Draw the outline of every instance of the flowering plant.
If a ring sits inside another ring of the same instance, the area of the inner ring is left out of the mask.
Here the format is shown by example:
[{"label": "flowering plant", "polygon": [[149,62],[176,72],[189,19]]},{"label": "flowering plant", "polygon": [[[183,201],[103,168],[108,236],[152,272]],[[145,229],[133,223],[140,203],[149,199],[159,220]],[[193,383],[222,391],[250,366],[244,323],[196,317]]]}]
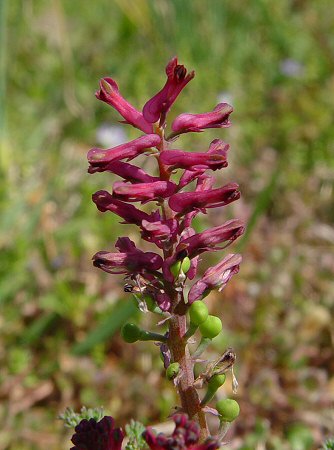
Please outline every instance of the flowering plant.
[{"label": "flowering plant", "polygon": [[[139,328],[136,324],[128,323],[123,326],[122,335],[125,341],[131,343],[142,340],[153,340],[159,345],[168,379],[173,380],[180,397],[180,414],[175,417],[176,429],[171,437],[156,435],[148,428],[143,435],[150,449],[185,448],[207,450],[219,447],[219,439],[210,438],[206,417],[207,412],[217,415],[221,422],[221,431],[239,414],[239,406],[234,399],[221,399],[214,408],[208,406],[218,388],[225,382],[225,372],[233,368],[235,353],[230,348],[216,361],[208,363],[205,370],[195,380],[194,365],[213,338],[221,332],[222,324],[218,317],[210,315],[203,299],[214,289],[222,290],[234,274],[238,272],[242,256],[229,253],[216,265],[207,269],[202,277],[188,287],[189,281],[195,279],[201,254],[224,249],[243,233],[244,225],[240,220],[234,219],[199,233],[193,228],[193,219],[199,214],[206,214],[207,210],[227,205],[241,197],[237,183],[231,183],[214,188],[215,180],[210,172],[226,168],[229,145],[220,139],[213,140],[207,151],[193,152],[175,149],[174,144],[179,135],[190,132],[201,132],[209,128],[225,128],[231,125],[229,118],[233,110],[227,103],[220,103],[211,112],[200,114],[181,114],[172,122],[170,135],[166,134],[168,113],[182,90],[194,77],[194,72],[188,72],[175,56],[166,67],[167,80],[163,88],[146,103],[141,113],[123,98],[115,81],[110,78],[102,78],[96,97],[115,108],[127,123],[145,133],[130,142],[108,149],[93,148],[88,153],[89,173],[109,171],[122,179],[114,183],[112,193],[102,190],[93,194],[93,201],[101,212],[109,211],[119,216],[124,223],[139,226],[141,238],[156,247],[156,251],[144,251],[127,237],[119,237],[115,245],[117,252],[101,250],[93,256],[93,265],[111,274],[123,274],[125,282],[124,291],[135,296],[142,311],[160,314],[160,324],[166,323],[169,329],[164,333],[153,333]],[[121,430],[115,429],[113,419],[104,417],[99,423],[91,419],[79,424],[72,440],[76,449],[98,448],[103,450],[120,448],[123,435]],[[131,162],[141,154],[156,161],[158,174],[151,175]],[[198,329],[201,335],[197,349],[191,354],[189,344]],[[207,387],[204,398],[200,398],[198,388]],[[147,208],[148,203],[154,206]]]}]

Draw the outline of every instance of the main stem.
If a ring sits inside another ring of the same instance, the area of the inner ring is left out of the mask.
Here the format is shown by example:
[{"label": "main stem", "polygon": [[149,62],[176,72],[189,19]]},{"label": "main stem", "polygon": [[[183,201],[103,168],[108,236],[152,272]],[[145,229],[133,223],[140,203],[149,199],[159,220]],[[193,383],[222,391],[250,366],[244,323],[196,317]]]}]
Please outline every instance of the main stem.
[{"label": "main stem", "polygon": [[177,380],[177,388],[180,396],[182,408],[188,415],[191,418],[195,420],[199,423],[201,430],[200,440],[205,440],[209,434],[205,414],[201,408],[200,401],[197,391],[194,386],[194,378],[193,363],[184,335],[186,331],[186,316],[173,314],[169,322],[169,334],[168,343],[171,353],[173,362],[178,362],[180,365],[180,371]]},{"label": "main stem", "polygon": [[[177,306],[182,306],[177,310],[181,310],[180,314],[173,312],[169,321],[169,333],[167,343],[170,350],[173,362],[178,362],[180,366],[180,371],[177,380],[177,387],[180,398],[183,411],[191,418],[198,422],[200,426],[200,438],[203,442],[209,435],[205,414],[201,408],[200,401],[196,388],[194,386],[194,365],[187,343],[185,336],[187,330],[186,311],[182,295],[171,285],[169,285],[168,294],[170,295],[172,306],[172,310]],[[160,175],[160,179],[169,180],[170,175],[158,158]],[[167,150],[168,144],[164,138],[164,132],[162,128],[158,128],[161,139],[160,152]],[[166,203],[162,207],[163,216],[171,219],[174,215]],[[164,249],[164,257],[166,258],[172,255],[174,251],[174,246]]]}]

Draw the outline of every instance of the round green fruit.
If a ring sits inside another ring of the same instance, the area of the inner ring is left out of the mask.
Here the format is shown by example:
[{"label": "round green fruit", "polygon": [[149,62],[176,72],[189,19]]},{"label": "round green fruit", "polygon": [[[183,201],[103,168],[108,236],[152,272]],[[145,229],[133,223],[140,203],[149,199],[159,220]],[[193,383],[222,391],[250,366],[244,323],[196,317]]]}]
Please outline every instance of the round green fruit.
[{"label": "round green fruit", "polygon": [[218,401],[216,405],[217,410],[220,415],[220,420],[223,421],[227,422],[231,422],[236,419],[239,415],[240,411],[240,408],[238,402],[233,399],[230,399],[226,398],[228,399],[223,399]]},{"label": "round green fruit", "polygon": [[135,342],[139,339],[141,334],[141,330],[136,324],[132,323],[127,323],[122,327],[121,332],[121,334],[123,338],[127,343],[131,343]]},{"label": "round green fruit", "polygon": [[208,315],[207,319],[202,323],[200,324],[199,328],[202,335],[202,336],[207,338],[212,339],[218,335],[222,330],[222,324],[221,320],[217,317],[216,316]]},{"label": "round green fruit", "polygon": [[189,308],[189,314],[190,320],[194,325],[198,326],[207,320],[208,316],[208,309],[206,305],[206,304],[201,301],[194,301]]}]

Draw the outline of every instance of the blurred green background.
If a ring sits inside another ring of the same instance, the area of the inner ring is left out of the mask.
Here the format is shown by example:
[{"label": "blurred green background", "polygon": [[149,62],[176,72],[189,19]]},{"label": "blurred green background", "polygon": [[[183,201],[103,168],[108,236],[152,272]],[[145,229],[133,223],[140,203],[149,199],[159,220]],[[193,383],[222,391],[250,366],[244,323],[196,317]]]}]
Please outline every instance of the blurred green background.
[{"label": "blurred green background", "polygon": [[[181,112],[206,112],[222,100],[233,104],[232,128],[182,137],[176,147],[205,150],[215,136],[231,143],[229,168],[223,171],[218,182],[238,181],[243,199],[223,210],[214,211],[197,224],[199,228],[220,224],[231,216],[248,221],[247,235],[231,251],[241,250],[244,260],[240,272],[222,294],[208,298],[209,309],[222,317],[225,332],[211,351],[213,358],[232,345],[238,356],[236,372],[240,386],[237,397],[243,411],[226,438],[230,449],[317,449],[325,438],[334,434],[333,283],[334,253],[333,203],[334,157],[333,99],[334,95],[334,8],[329,0],[254,0],[250,2],[243,0],[99,0],[93,2],[74,0],[0,0],[1,44],[0,125],[1,129],[0,314],[0,450],[69,449],[69,433],[55,417],[67,407],[102,406],[123,425],[132,417],[150,424],[164,421],[177,401],[172,386],[164,378],[157,348],[149,344],[123,344],[118,329],[130,317],[153,329],[156,318],[138,317],[132,302],[122,292],[121,277],[107,276],[92,267],[91,256],[100,249],[111,249],[118,235],[136,237],[135,230],[118,224],[118,218],[98,213],[90,198],[97,189],[110,189],[113,177],[105,174],[87,175],[86,153],[92,145],[111,146],[139,135],[136,130],[119,126],[117,113],[93,97],[100,77],[109,75],[116,79],[123,95],[139,108],[165,83],[164,66],[173,55],[197,74],[172,109],[171,118]],[[216,262],[219,254],[204,259],[202,269]],[[230,394],[229,382],[221,395]]]}]

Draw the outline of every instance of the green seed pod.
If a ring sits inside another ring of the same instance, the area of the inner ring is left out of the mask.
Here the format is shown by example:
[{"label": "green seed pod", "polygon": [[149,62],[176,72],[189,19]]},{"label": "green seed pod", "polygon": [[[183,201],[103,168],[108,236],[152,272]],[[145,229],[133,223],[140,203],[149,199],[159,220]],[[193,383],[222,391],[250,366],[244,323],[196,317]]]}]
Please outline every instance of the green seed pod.
[{"label": "green seed pod", "polygon": [[198,326],[207,320],[208,316],[208,309],[206,305],[206,304],[201,301],[194,301],[189,308],[189,315],[191,323],[197,326]]},{"label": "green seed pod", "polygon": [[170,266],[170,271],[175,279],[179,277],[180,271],[181,271],[182,261],[177,261]]},{"label": "green seed pod", "polygon": [[217,317],[216,316],[208,315],[207,319],[201,324],[200,324],[199,328],[202,335],[204,337],[212,339],[218,335],[222,330],[222,324],[221,320]]},{"label": "green seed pod", "polygon": [[226,378],[226,375],[224,374],[219,374],[217,375],[213,375],[210,379],[208,383],[208,388],[212,391],[216,392],[225,382]]},{"label": "green seed pod", "polygon": [[237,418],[240,412],[240,408],[238,402],[233,399],[230,399],[226,398],[228,399],[223,399],[218,401],[216,405],[217,410],[220,415],[220,420],[224,422],[231,422]]},{"label": "green seed pod", "polygon": [[182,261],[181,268],[182,271],[185,275],[189,270],[191,265],[191,261],[189,257],[186,256]]},{"label": "green seed pod", "polygon": [[124,324],[121,330],[121,334],[125,342],[130,343],[132,343],[137,342],[141,334],[141,330],[136,324],[132,323],[128,323]]},{"label": "green seed pod", "polygon": [[213,375],[208,382],[207,392],[201,402],[202,406],[210,402],[216,393],[216,392],[224,383],[226,379],[225,373],[220,375]]},{"label": "green seed pod", "polygon": [[179,372],[180,366],[178,362],[174,362],[169,365],[166,371],[166,376],[168,380],[172,380],[173,379],[177,376]]}]

